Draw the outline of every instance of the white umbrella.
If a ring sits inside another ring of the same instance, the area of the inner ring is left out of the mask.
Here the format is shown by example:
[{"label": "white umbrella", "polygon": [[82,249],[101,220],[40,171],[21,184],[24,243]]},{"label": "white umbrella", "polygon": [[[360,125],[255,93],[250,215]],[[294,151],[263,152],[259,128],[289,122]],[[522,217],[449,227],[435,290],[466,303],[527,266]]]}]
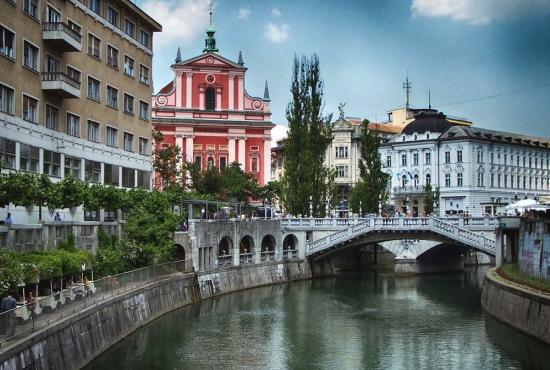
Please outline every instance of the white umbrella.
[{"label": "white umbrella", "polygon": [[535,206],[540,204],[535,200],[533,199],[524,199],[517,202],[508,205],[504,208],[507,210],[523,209]]}]

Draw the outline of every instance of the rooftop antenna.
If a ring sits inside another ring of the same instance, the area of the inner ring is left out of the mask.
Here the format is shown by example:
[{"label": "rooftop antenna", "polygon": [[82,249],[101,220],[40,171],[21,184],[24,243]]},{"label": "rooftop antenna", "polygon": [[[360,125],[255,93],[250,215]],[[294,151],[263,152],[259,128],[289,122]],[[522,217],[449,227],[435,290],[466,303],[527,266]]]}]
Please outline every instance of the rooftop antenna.
[{"label": "rooftop antenna", "polygon": [[431,109],[431,90],[428,91],[429,97],[429,109]]},{"label": "rooftop antenna", "polygon": [[406,94],[406,109],[408,110],[410,106],[410,93],[412,88],[412,84],[409,81],[408,76],[408,72],[407,70],[406,80],[403,84],[403,89],[405,90]]},{"label": "rooftop antenna", "polygon": [[213,6],[213,2],[214,1],[210,0],[209,7],[209,24],[212,25],[212,16],[213,12],[212,11]]}]

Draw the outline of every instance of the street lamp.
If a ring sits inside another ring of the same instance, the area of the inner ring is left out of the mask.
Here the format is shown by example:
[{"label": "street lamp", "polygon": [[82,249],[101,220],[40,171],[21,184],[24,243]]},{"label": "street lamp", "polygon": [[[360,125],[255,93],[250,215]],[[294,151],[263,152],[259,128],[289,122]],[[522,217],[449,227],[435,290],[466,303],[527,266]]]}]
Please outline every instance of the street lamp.
[{"label": "street lamp", "polygon": [[325,218],[328,218],[329,216],[329,200],[327,195],[325,198]]},{"label": "street lamp", "polygon": [[379,200],[378,205],[379,213],[379,217],[381,217],[382,213],[382,197],[380,193],[379,196]]},{"label": "street lamp", "polygon": [[81,282],[84,283],[84,272],[86,268],[86,263],[82,263],[81,266],[81,272],[82,270],[81,277]]},{"label": "street lamp", "polygon": [[362,218],[362,200],[360,200],[360,207],[359,214],[359,218]]},{"label": "street lamp", "polygon": [[314,217],[313,216],[313,204],[312,195],[310,195],[309,198],[310,214],[310,218]]}]

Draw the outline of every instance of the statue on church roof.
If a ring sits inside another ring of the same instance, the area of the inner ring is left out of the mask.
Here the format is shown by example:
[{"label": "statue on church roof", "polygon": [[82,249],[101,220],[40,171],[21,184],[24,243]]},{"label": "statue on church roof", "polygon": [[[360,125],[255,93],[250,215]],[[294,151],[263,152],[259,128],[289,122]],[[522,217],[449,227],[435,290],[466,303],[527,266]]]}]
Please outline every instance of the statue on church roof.
[{"label": "statue on church roof", "polygon": [[346,104],[345,102],[343,103],[339,103],[338,106],[339,114],[339,118],[343,120],[345,116],[344,109],[343,109]]}]

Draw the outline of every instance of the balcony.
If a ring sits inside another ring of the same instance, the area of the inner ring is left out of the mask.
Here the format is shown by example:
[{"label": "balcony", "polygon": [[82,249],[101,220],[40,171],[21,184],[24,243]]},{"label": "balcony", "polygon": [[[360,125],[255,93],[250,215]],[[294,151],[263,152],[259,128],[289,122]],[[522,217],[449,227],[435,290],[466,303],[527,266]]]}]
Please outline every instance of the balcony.
[{"label": "balcony", "polygon": [[406,195],[419,194],[423,194],[425,191],[425,187],[422,185],[418,185],[416,186],[395,187],[394,186],[393,191],[394,195]]},{"label": "balcony", "polygon": [[80,82],[74,80],[63,72],[42,72],[42,90],[51,92],[63,98],[81,98]]},{"label": "balcony", "polygon": [[68,52],[72,52],[81,51],[81,35],[72,29],[66,24],[61,22],[45,22],[43,25],[43,39],[56,46],[60,50]]}]

